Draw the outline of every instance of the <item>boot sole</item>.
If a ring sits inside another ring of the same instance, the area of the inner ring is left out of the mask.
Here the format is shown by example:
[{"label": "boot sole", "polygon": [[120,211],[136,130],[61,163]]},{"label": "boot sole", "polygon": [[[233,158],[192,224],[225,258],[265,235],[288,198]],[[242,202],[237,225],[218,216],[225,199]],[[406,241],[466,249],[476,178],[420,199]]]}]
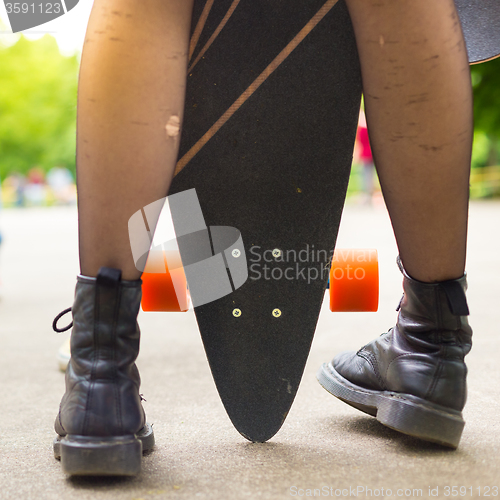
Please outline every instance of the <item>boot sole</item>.
[{"label": "boot sole", "polygon": [[361,411],[375,417],[379,422],[388,427],[405,434],[448,447],[457,448],[465,425],[461,412],[440,406],[409,394],[386,391],[377,391],[363,388],[350,382],[339,374],[330,363],[322,365],[317,374],[317,379],[324,389],[337,398]]},{"label": "boot sole", "polygon": [[154,434],[151,424],[146,424],[144,428],[135,435],[129,435],[105,438],[73,435],[59,436],[54,439],[54,457],[61,461],[63,472],[69,475],[96,476],[134,476],[140,473],[141,468],[142,454],[154,448]]}]

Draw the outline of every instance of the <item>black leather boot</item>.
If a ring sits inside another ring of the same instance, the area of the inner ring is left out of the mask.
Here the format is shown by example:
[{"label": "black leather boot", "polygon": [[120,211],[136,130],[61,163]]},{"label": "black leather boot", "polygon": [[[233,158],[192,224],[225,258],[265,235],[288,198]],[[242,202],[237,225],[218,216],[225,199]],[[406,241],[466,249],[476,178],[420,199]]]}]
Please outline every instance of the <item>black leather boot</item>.
[{"label": "black leather boot", "polygon": [[464,357],[470,351],[472,332],[467,319],[469,312],[465,296],[466,278],[430,284],[417,281],[407,275],[398,258],[398,263],[404,276],[403,282],[404,294],[398,309],[399,313],[396,326],[356,352],[344,352],[335,357],[331,363],[322,365],[318,373],[318,380],[326,390],[348,404],[377,418],[382,424],[406,434],[454,448],[458,445],[465,423],[462,417],[462,410],[466,401],[466,368]]},{"label": "black leather boot", "polygon": [[55,423],[55,429],[58,435],[54,442],[54,452],[56,459],[60,458],[64,472],[73,475],[134,475],[140,473],[142,453],[154,447],[154,438],[152,427],[146,422],[139,392],[140,378],[135,362],[139,352],[140,331],[137,322],[141,296],[141,281],[121,281],[121,270],[101,268],[97,278],[78,276],[72,312],[74,323],[71,339],[71,357],[66,373],[66,388]]}]

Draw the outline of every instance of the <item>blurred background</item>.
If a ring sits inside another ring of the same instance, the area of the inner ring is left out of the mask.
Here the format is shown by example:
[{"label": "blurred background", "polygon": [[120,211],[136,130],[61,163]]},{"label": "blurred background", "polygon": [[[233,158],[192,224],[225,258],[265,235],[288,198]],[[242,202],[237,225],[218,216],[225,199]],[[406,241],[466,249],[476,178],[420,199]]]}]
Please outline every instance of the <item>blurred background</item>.
[{"label": "blurred background", "polygon": [[[76,108],[78,72],[86,25],[93,0],[81,0],[75,8],[62,17],[20,35],[11,33],[3,2],[0,6],[0,164],[1,200],[5,209],[35,206],[49,206],[76,203],[75,160]],[[489,62],[471,67],[475,104],[475,130],[472,163],[471,198],[487,198],[500,196],[500,58]],[[348,194],[351,201],[370,204],[380,202],[380,191],[367,148],[367,140],[362,115]]]},{"label": "blurred background", "polygon": [[3,2],[0,2],[0,174],[2,208],[7,209],[37,206],[70,205],[76,203],[75,172],[77,78],[85,31],[93,0],[81,0],[77,6],[62,17],[20,34],[12,34]]}]

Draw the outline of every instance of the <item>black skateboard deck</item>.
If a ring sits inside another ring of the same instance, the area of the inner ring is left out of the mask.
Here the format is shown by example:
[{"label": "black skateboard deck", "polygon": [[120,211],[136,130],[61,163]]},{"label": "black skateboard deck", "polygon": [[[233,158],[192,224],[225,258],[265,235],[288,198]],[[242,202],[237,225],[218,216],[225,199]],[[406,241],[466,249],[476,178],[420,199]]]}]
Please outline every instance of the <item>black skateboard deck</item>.
[{"label": "black skateboard deck", "polygon": [[461,21],[463,31],[468,53],[469,60],[471,64],[483,62],[496,58],[500,55],[500,2],[497,0],[455,0],[457,8]]},{"label": "black skateboard deck", "polygon": [[[278,0],[201,0],[195,1],[191,57],[188,75],[184,123],[176,174],[169,195],[195,188],[207,226],[230,226],[240,231],[248,266],[248,279],[231,294],[195,308],[195,313],[214,380],[228,414],[237,430],[250,441],[264,442],[273,436],[283,424],[297,391],[309,352],[322,302],[344,202],[350,169],[361,95],[361,80],[357,53],[349,15],[343,0]],[[191,243],[179,238],[179,246],[184,266]],[[173,213],[174,225],[179,214]]]}]

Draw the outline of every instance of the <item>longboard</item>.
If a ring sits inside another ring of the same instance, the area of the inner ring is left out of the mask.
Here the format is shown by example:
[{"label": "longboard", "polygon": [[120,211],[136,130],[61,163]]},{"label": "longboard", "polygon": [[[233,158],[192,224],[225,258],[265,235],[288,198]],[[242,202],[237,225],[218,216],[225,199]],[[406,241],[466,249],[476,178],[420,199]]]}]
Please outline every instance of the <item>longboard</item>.
[{"label": "longboard", "polygon": [[470,64],[485,62],[500,56],[500,2],[497,0],[455,0],[458,12],[461,22],[467,49]]},{"label": "longboard", "polygon": [[[248,280],[232,293],[212,302],[194,308],[212,374],[223,403],[236,429],[249,440],[262,443],[272,437],[284,422],[299,386],[319,315],[347,188],[360,103],[361,81],[357,52],[350,19],[343,0],[292,0],[272,2],[261,0],[195,0],[193,29],[183,132],[176,174],[169,195],[195,188],[207,227],[234,227],[240,231],[248,264]],[[180,241],[179,246],[182,259],[191,249]]]}]

